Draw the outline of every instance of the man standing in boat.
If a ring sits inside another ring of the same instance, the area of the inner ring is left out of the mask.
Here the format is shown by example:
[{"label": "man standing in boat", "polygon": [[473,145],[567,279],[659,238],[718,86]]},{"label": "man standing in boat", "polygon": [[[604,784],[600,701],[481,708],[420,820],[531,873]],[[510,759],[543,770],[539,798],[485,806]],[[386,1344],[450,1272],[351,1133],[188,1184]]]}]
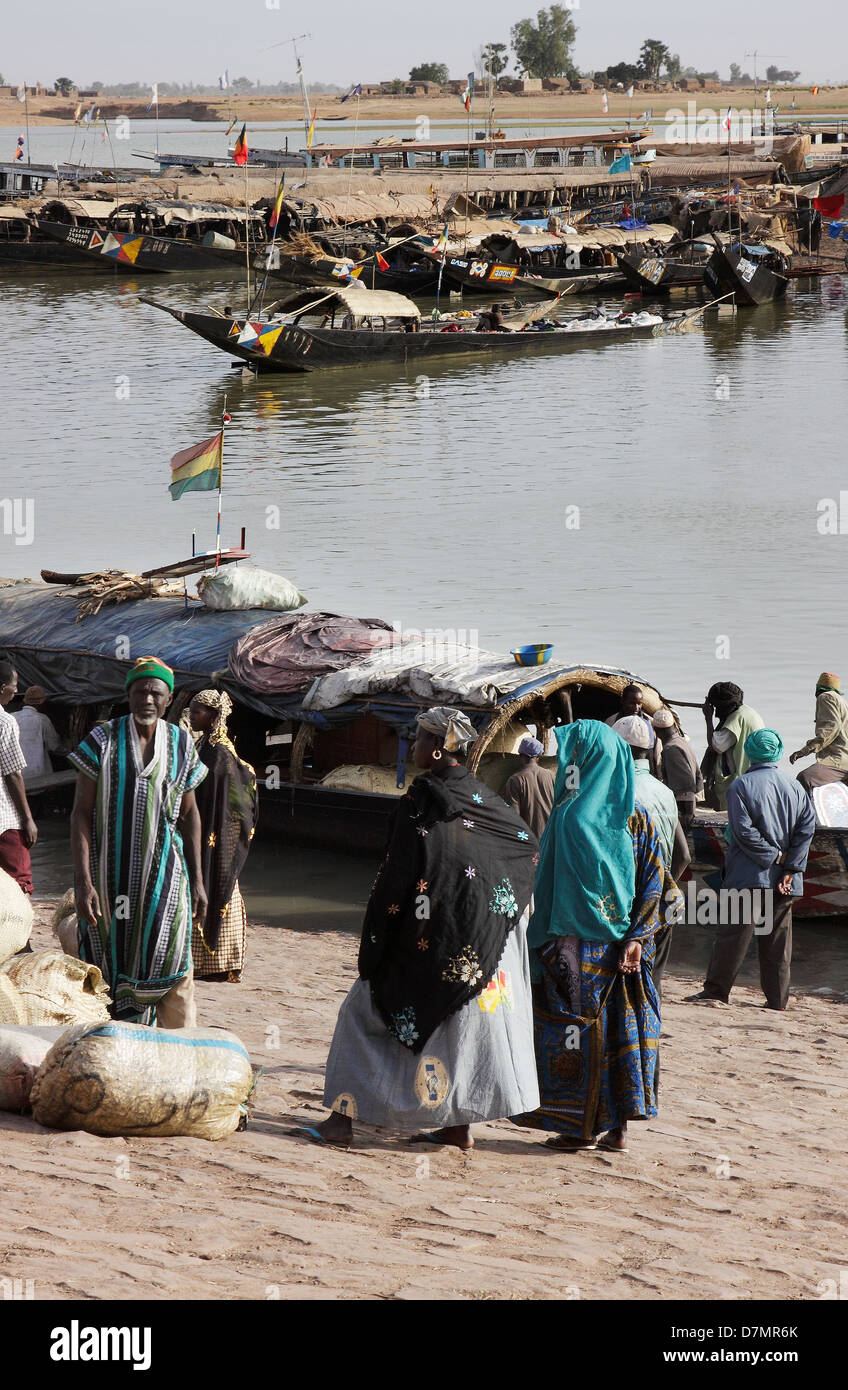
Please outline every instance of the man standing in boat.
[{"label": "man standing in boat", "polygon": [[703,791],[703,777],[695,755],[687,739],[677,731],[671,711],[663,707],[654,716],[652,722],[661,746],[662,779],[674,794],[677,805],[680,824],[685,832],[693,826],[697,796]]},{"label": "man standing in boat", "polygon": [[848,703],[842,694],[840,677],[826,672],[819,675],[815,690],[815,734],[803,747],[790,755],[789,761],[793,764],[800,759],[814,753],[815,763],[798,774],[798,780],[811,797],[815,787],[834,782],[848,782]]},{"label": "man standing in boat", "polygon": [[719,682],[710,687],[702,707],[706,722],[707,748],[702,767],[708,802],[716,810],[727,810],[727,791],[733,780],[747,770],[749,763],[745,750],[746,738],[763,727],[765,723],[756,711],[744,703],[744,692],[732,682]]},{"label": "man standing in boat", "polygon": [[686,1001],[725,1006],[754,934],[757,938],[761,984],[768,1009],[785,1010],[789,993],[792,946],[792,901],[803,893],[803,874],[816,824],[810,800],[797,781],[780,772],[776,765],[784,752],[782,740],[774,730],[762,728],[747,736],[744,747],[748,768],[727,789],[728,824],[730,839],[723,871],[722,892],[729,890],[716,936],[703,990]]},{"label": "man standing in boat", "polygon": [[659,745],[651,719],[643,710],[643,694],[640,686],[634,683],[629,683],[621,691],[619,709],[605,720],[608,726],[613,726],[621,719],[635,716],[643,720],[648,731],[647,755],[651,774],[657,778],[661,778],[661,758]]}]

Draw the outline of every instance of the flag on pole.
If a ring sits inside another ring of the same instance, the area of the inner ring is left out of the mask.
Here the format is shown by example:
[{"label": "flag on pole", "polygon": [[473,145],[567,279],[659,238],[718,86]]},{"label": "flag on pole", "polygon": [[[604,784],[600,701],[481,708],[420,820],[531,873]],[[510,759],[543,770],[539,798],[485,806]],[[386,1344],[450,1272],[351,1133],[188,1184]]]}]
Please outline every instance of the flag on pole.
[{"label": "flag on pole", "polygon": [[230,123],[225,134],[225,138],[229,136],[238,123],[238,118],[236,115]]},{"label": "flag on pole", "polygon": [[25,84],[20,84],[17,89],[16,94],[19,102],[24,103],[26,100],[26,88]]},{"label": "flag on pole", "polygon": [[343,104],[353,96],[361,96],[361,84],[356,84],[351,91],[341,98],[341,104]]},{"label": "flag on pole", "polygon": [[607,171],[611,174],[623,172],[627,172],[631,170],[631,157],[629,153],[625,153],[614,160]]},{"label": "flag on pole", "polygon": [[76,124],[79,122],[82,111],[83,102],[78,102],[75,108],[73,116],[73,123]]},{"label": "flag on pole", "polygon": [[376,264],[379,269],[384,272],[389,270],[389,263],[381,253],[378,250],[375,254]]},{"label": "flag on pole", "polygon": [[462,94],[461,99],[466,111],[470,113],[474,90],[474,72],[469,72],[467,76],[467,82]]},{"label": "flag on pole", "polygon": [[276,228],[280,216],[284,194],[285,176],[285,171],[281,177],[274,204],[269,221],[269,225],[272,231]]},{"label": "flag on pole", "polygon": [[23,159],[24,147],[24,139],[23,135],[19,135],[17,142],[16,151],[14,157],[14,161],[21,160]]},{"label": "flag on pole", "polygon": [[234,162],[239,166],[243,166],[247,163],[249,154],[246,133],[246,123],[242,125],[242,129],[234,148],[233,153]]},{"label": "flag on pole", "polygon": [[602,94],[602,98],[601,102],[602,110],[605,114],[609,112],[609,104],[608,95],[605,90]]},{"label": "flag on pole", "polygon": [[436,254],[443,254],[446,250],[448,242],[448,226],[445,224],[433,249]]},{"label": "flag on pole", "polygon": [[770,87],[766,89],[765,100],[767,106],[771,104],[771,92]]},{"label": "flag on pole", "polygon": [[728,108],[723,124],[723,128],[729,132],[731,128],[731,108]]},{"label": "flag on pole", "polygon": [[811,95],[816,96],[819,91],[819,86],[813,86],[811,90]]},{"label": "flag on pole", "polygon": [[218,82],[220,90],[228,90],[230,86],[229,72],[226,69],[219,77]]},{"label": "flag on pole", "polygon": [[153,83],[151,86],[151,97],[146,110],[146,114],[150,112],[151,108],[156,105],[158,110],[158,83]]},{"label": "flag on pole", "polygon": [[95,118],[96,107],[93,103],[85,113],[83,120],[86,125],[91,125]]},{"label": "flag on pole", "polygon": [[634,93],[634,86],[630,85],[627,89],[625,94],[627,98],[632,100]]},{"label": "flag on pole", "polygon": [[210,491],[218,488],[222,485],[223,428],[219,433],[201,443],[178,452],[171,459],[172,474],[169,489],[172,500],[178,500],[185,492],[193,490]]},{"label": "flag on pole", "polygon": [[308,128],[307,139],[307,150],[310,150],[312,146],[314,135],[317,112],[317,107],[313,109],[312,117]]}]

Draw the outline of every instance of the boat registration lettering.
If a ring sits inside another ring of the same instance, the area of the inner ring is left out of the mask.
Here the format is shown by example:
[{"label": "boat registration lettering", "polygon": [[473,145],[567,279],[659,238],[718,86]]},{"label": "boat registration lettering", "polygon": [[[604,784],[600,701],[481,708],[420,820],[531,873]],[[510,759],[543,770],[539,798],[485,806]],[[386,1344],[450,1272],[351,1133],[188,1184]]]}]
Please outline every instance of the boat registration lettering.
[{"label": "boat registration lettering", "polygon": [[157,254],[166,255],[170,253],[171,249],[171,243],[163,239],[155,239],[149,242],[148,250]]},{"label": "boat registration lettering", "polygon": [[451,258],[448,264],[461,268],[467,268],[468,264],[467,260],[455,258]]},{"label": "boat registration lettering", "polygon": [[737,271],[740,277],[745,283],[749,283],[755,274],[757,267],[755,263],[744,257],[740,257],[737,263]]},{"label": "boat registration lettering", "polygon": [[68,244],[88,248],[90,243],[95,246],[102,243],[102,238],[97,237],[97,233],[92,233],[91,229],[84,227],[71,227],[67,234],[66,240]]},{"label": "boat registration lettering", "polygon": [[644,278],[654,285],[658,284],[663,277],[664,266],[662,260],[655,258],[646,258],[641,260],[638,266],[638,273]]},{"label": "boat registration lettering", "polygon": [[515,279],[517,272],[517,267],[501,265],[496,264],[492,268],[488,278],[490,282],[493,281],[510,283]]}]

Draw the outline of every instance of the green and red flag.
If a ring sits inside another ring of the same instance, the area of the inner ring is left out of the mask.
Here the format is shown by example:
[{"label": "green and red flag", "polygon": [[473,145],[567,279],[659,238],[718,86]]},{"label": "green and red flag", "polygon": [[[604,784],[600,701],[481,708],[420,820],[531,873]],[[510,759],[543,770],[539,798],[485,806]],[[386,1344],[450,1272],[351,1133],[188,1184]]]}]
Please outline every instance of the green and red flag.
[{"label": "green and red flag", "polygon": [[241,132],[234,148],[233,155],[234,161],[237,165],[241,166],[247,163],[249,153],[246,135],[246,124],[243,124]]}]

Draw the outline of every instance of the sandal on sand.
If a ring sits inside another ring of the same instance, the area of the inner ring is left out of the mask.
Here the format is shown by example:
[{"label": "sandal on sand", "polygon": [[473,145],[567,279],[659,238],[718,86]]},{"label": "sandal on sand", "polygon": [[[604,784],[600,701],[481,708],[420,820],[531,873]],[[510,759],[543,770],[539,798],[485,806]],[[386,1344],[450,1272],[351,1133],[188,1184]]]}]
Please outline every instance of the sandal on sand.
[{"label": "sandal on sand", "polygon": [[297,1126],[299,1127],[287,1130],[287,1134],[296,1137],[306,1137],[313,1143],[349,1150],[351,1146],[351,1141],[344,1142],[336,1141],[327,1138],[314,1126]]},{"label": "sandal on sand", "polygon": [[556,1135],[545,1141],[545,1147],[559,1151],[569,1153],[586,1150],[593,1150],[599,1146],[595,1140],[587,1141],[564,1141],[562,1136]]},{"label": "sandal on sand", "polygon": [[605,1138],[601,1138],[597,1142],[596,1148],[614,1153],[625,1153],[629,1151],[629,1147],[626,1143],[623,1145],[607,1142]]},{"label": "sandal on sand", "polygon": [[452,1141],[442,1137],[437,1131],[431,1132],[419,1132],[411,1135],[408,1142],[412,1144],[417,1143],[431,1143],[431,1144],[457,1148],[461,1152],[470,1152],[474,1147],[474,1142],[472,1139],[467,1147],[463,1148]]},{"label": "sandal on sand", "polygon": [[717,1008],[724,1008],[729,1007],[728,1002],[708,995],[702,991],[696,994],[685,997],[684,1001],[701,1005],[705,1005]]},{"label": "sandal on sand", "polygon": [[518,1127],[525,1128],[544,1129],[545,1125],[543,1124],[541,1115],[539,1111],[528,1112],[518,1115],[506,1117],[510,1123]]}]

